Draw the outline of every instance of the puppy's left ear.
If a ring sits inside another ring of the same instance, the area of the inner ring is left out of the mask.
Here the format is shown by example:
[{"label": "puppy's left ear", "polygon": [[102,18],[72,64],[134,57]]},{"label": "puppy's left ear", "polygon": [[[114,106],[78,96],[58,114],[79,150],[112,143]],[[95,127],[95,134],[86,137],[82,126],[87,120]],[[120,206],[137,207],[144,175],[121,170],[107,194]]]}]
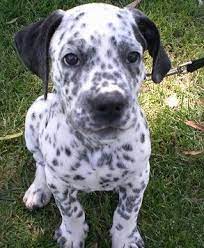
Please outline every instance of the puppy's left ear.
[{"label": "puppy's left ear", "polygon": [[16,50],[17,50],[19,55],[26,67],[43,80],[45,91],[44,92],[45,100],[47,97],[48,86],[49,74],[49,47],[50,41],[55,31],[60,24],[63,16],[63,10],[56,10],[51,15],[46,18],[35,23],[29,25],[22,30],[16,33],[14,38]]},{"label": "puppy's left ear", "polygon": [[132,14],[134,18],[135,22],[135,26],[134,28],[140,37],[139,37],[145,51],[147,49],[150,55],[153,59],[152,74],[152,78],[153,82],[158,83],[160,83],[171,67],[171,63],[169,58],[162,45],[160,39],[160,35],[158,30],[155,24],[139,10],[132,8],[128,8],[128,9]]}]

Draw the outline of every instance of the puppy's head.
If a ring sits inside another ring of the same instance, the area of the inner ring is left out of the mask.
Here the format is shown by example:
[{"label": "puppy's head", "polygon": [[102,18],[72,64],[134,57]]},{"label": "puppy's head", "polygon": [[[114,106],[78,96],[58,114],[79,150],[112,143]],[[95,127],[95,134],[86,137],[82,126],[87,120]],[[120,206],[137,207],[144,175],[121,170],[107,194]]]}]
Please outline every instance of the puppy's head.
[{"label": "puppy's head", "polygon": [[120,132],[131,127],[135,123],[137,108],[136,99],[137,93],[141,84],[145,77],[145,70],[143,62],[143,54],[146,49],[153,58],[152,80],[156,83],[160,83],[170,68],[170,62],[168,57],[161,44],[159,32],[155,24],[146,17],[143,13],[138,10],[132,9],[121,9],[112,5],[102,4],[86,4],[67,11],[55,11],[46,19],[30,25],[15,35],[15,44],[20,56],[25,64],[29,69],[43,80],[45,87],[45,99],[47,95],[48,76],[50,76],[59,97],[63,103],[66,113],[74,127],[83,133],[96,136],[96,137],[113,138]]}]

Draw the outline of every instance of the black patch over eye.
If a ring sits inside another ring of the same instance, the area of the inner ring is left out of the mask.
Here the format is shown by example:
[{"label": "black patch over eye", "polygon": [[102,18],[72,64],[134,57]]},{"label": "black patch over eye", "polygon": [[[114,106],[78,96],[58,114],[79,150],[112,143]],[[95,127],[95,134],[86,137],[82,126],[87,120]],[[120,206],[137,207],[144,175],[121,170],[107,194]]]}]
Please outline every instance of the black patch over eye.
[{"label": "black patch over eye", "polygon": [[138,52],[134,51],[130,52],[129,52],[127,56],[127,59],[128,63],[134,63],[139,59],[140,55]]},{"label": "black patch over eye", "polygon": [[65,55],[63,59],[65,63],[65,64],[73,66],[78,64],[79,63],[79,59],[77,55],[73,53],[69,53]]}]

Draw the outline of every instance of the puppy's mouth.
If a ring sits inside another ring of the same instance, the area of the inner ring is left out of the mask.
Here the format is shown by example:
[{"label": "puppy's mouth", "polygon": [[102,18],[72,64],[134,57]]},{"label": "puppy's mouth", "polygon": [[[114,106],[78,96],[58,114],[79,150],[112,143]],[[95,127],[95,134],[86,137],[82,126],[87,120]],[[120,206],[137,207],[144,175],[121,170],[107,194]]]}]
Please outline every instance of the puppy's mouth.
[{"label": "puppy's mouth", "polygon": [[89,140],[93,140],[92,139],[97,141],[97,143],[109,143],[113,142],[119,138],[125,131],[132,127],[132,126],[134,122],[133,118],[130,118],[129,114],[124,115],[122,119],[117,120],[113,121],[105,120],[97,120],[86,114],[79,116],[81,117],[77,116],[76,112],[72,112],[70,116],[69,121],[71,125],[75,130],[79,132],[85,137]]},{"label": "puppy's mouth", "polygon": [[89,134],[95,134],[102,137],[105,136],[113,134],[117,134],[122,131],[123,131],[123,129],[118,127],[115,127],[110,125],[110,126],[94,127],[93,127],[82,129],[83,132]]},{"label": "puppy's mouth", "polygon": [[99,128],[101,129],[96,129],[94,132],[98,135],[104,137],[102,136],[107,136],[111,135],[116,134],[122,131],[122,129],[120,128],[108,126],[109,127]]},{"label": "puppy's mouth", "polygon": [[94,130],[90,130],[87,132],[86,130],[85,134],[84,131],[85,130],[81,131],[86,135],[91,135],[94,139],[98,140],[98,142],[102,144],[106,144],[114,142],[118,137],[119,135],[123,130],[119,128],[108,126],[109,127],[105,127],[92,131]]},{"label": "puppy's mouth", "polygon": [[88,138],[92,137],[96,140],[97,140],[101,143],[109,143],[117,139],[118,136],[122,131],[123,133],[124,129],[116,126],[107,125],[95,126],[90,126],[86,127],[78,125],[72,120],[71,123],[72,127],[79,132],[84,136],[85,136]]}]

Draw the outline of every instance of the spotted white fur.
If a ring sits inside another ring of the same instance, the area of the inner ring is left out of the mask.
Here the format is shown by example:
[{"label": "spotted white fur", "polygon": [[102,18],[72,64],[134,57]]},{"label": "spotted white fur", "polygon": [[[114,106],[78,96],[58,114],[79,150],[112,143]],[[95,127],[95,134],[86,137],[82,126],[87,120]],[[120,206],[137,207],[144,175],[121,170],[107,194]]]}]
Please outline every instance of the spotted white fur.
[{"label": "spotted white fur", "polygon": [[[52,192],[62,217],[62,222],[54,237],[62,248],[76,248],[83,247],[88,230],[83,209],[77,199],[77,194],[79,190],[87,192],[116,190],[119,194],[119,202],[114,214],[111,231],[112,239],[112,248],[142,248],[144,244],[137,227],[137,219],[144,192],[149,180],[149,160],[151,149],[149,132],[145,118],[137,100],[137,94],[145,75],[145,70],[142,58],[145,48],[141,41],[136,21],[132,11],[105,4],[87,4],[65,11],[60,10],[57,14],[62,16],[61,22],[53,34],[49,47],[49,53],[51,65],[50,74],[55,89],[53,93],[48,94],[47,101],[41,96],[33,103],[27,114],[25,125],[25,136],[27,148],[33,153],[37,168],[35,179],[25,194],[24,199],[25,205],[30,209],[43,206],[48,203]],[[110,103],[113,113],[124,113],[116,120],[109,114],[110,122],[100,116],[109,111],[106,101]],[[75,66],[69,66],[64,57],[69,53],[76,54],[79,59]],[[134,50],[137,56],[133,64],[127,61],[127,55]],[[141,12],[137,12],[137,17],[142,16]]]}]

